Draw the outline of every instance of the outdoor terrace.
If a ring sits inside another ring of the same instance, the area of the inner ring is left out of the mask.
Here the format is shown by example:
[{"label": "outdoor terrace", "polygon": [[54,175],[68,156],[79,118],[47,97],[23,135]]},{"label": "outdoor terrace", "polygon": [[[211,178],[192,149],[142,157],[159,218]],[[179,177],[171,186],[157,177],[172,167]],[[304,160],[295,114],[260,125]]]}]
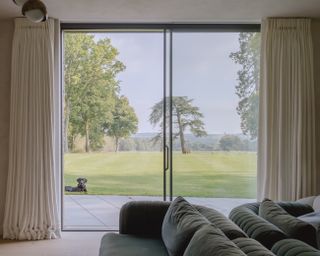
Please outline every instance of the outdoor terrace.
[{"label": "outdoor terrace", "polygon": [[[142,196],[120,196],[98,195],[64,195],[64,230],[118,230],[119,214],[122,205],[130,201],[153,200],[162,200],[162,197]],[[224,198],[211,198],[189,197],[185,198],[191,203],[206,206],[217,210],[227,216],[232,209],[237,206],[245,203],[254,202],[256,199]]]}]

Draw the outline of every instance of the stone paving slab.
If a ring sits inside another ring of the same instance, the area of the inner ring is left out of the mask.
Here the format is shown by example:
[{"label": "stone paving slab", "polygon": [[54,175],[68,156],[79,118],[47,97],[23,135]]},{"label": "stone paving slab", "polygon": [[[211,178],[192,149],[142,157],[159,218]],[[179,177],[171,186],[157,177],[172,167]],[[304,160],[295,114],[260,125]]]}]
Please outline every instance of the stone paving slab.
[{"label": "stone paving slab", "polygon": [[67,196],[69,197],[65,197],[64,202],[65,207],[64,210],[64,218],[63,223],[65,228],[68,229],[74,229],[72,228],[81,229],[86,229],[87,227],[98,228],[99,228],[105,224],[102,222],[94,215],[80,203],[72,197]]},{"label": "stone paving slab", "polygon": [[[125,203],[131,201],[162,201],[163,197],[141,196],[118,196],[96,195],[64,195],[64,217],[63,222],[64,230],[118,230],[119,214],[121,206]],[[229,212],[235,207],[242,204],[257,201],[253,199],[223,198],[208,198],[184,197],[191,203],[206,206],[217,210],[228,216]]]}]

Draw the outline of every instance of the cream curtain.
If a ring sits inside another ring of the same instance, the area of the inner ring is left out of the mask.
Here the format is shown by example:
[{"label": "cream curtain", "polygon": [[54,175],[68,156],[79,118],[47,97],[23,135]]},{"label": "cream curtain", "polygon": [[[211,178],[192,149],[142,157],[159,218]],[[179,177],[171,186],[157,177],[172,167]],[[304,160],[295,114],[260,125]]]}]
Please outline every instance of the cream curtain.
[{"label": "cream curtain", "polygon": [[55,157],[54,108],[55,78],[55,25],[55,21],[51,19],[44,23],[34,24],[25,19],[20,18],[15,20],[15,29],[13,42],[11,92],[10,134],[9,167],[5,211],[4,228],[3,236],[7,239],[29,240],[48,239],[60,237],[60,230],[58,208],[56,166],[57,158]]},{"label": "cream curtain", "polygon": [[316,194],[317,190],[316,185],[317,176],[315,162],[315,109],[313,67],[313,50],[311,32],[311,19],[278,19],[274,18],[263,21],[262,28],[261,76],[260,93],[260,110],[259,133],[258,164],[258,201],[265,197],[277,200],[294,200],[299,198]]}]

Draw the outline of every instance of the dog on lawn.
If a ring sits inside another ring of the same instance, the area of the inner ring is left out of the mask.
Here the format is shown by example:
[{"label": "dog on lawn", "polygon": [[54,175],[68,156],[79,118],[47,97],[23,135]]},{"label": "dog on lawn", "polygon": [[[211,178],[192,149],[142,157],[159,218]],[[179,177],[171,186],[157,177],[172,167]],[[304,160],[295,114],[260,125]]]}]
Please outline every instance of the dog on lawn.
[{"label": "dog on lawn", "polygon": [[81,177],[77,179],[78,185],[75,187],[69,186],[65,186],[65,191],[70,192],[87,192],[87,186],[86,188],[87,179],[85,178],[81,178]]}]

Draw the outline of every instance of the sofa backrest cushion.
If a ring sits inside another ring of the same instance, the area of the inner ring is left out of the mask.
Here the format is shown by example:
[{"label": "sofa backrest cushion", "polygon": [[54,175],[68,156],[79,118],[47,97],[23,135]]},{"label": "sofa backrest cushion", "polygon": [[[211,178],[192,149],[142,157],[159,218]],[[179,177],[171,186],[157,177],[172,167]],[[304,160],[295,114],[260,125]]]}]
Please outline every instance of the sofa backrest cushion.
[{"label": "sofa backrest cushion", "polygon": [[245,204],[237,207],[233,209],[230,213],[229,218],[241,228],[249,237],[254,239],[258,241],[262,244],[269,249],[278,241],[283,239],[288,238],[286,234],[277,227],[263,218],[258,215],[259,211],[260,203],[251,203],[249,204]]},{"label": "sofa backrest cushion", "polygon": [[246,255],[231,241],[227,238],[221,230],[216,227],[212,225],[205,225],[195,233],[185,251],[183,256],[227,256],[225,255],[232,256],[242,256]]},{"label": "sofa backrest cushion", "polygon": [[313,207],[315,211],[319,211],[320,209],[320,196],[316,196],[313,203]]},{"label": "sofa backrest cushion", "polygon": [[209,224],[209,221],[204,217],[190,204],[182,197],[177,197],[171,204],[164,218],[162,226],[162,239],[165,245],[170,256],[181,256],[184,252],[190,241],[195,232],[202,227]]},{"label": "sofa backrest cushion", "polygon": [[320,211],[316,211],[318,212],[314,212],[303,215],[298,217],[298,219],[299,219],[312,225],[316,230],[316,234],[317,238],[316,237],[317,242],[317,246],[319,250],[320,248]]},{"label": "sofa backrest cushion", "polygon": [[211,208],[195,205],[196,209],[205,217],[225,234],[230,240],[241,237],[247,237],[247,236],[244,231],[241,230],[238,226],[225,216],[221,213]]},{"label": "sofa backrest cushion", "polygon": [[282,208],[277,204],[272,201],[267,199],[262,202],[259,209],[259,215],[279,228],[291,238],[295,238],[305,242],[317,248],[316,235],[316,229],[311,225],[303,221],[296,218],[289,214]]},{"label": "sofa backrest cushion", "polygon": [[299,216],[314,212],[313,208],[308,204],[297,202],[284,201],[282,202],[277,202],[277,206],[278,205],[286,211],[286,212],[295,217],[299,217]]},{"label": "sofa backrest cushion", "polygon": [[297,202],[310,205],[313,209],[315,211],[319,211],[320,209],[320,195],[316,195],[318,196],[313,196],[302,198],[296,201]]},{"label": "sofa backrest cushion", "polygon": [[314,198],[315,200],[316,196],[308,196],[310,197],[305,197],[297,200],[294,202],[297,202],[307,204],[311,206],[313,206]]}]

